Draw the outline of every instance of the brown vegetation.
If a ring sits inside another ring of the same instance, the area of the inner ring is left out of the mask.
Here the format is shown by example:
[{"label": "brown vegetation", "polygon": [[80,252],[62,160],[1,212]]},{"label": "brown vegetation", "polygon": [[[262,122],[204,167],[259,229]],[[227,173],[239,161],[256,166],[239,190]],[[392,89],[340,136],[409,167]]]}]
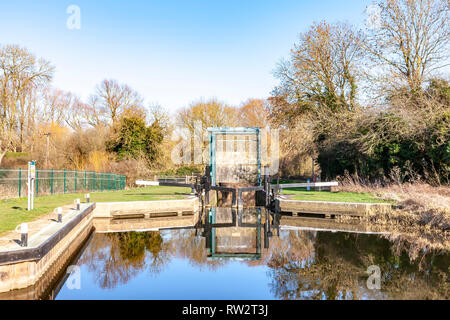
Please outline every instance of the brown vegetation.
[{"label": "brown vegetation", "polygon": [[339,191],[364,193],[368,192],[376,195],[382,199],[395,201],[394,210],[391,214],[378,214],[368,218],[371,224],[392,232],[391,240],[395,240],[399,243],[406,241],[411,244],[411,255],[417,255],[418,251],[426,247],[437,249],[450,249],[450,189],[446,186],[432,186],[424,182],[406,183],[391,179],[372,183],[358,177],[348,175],[339,178],[340,184]]}]

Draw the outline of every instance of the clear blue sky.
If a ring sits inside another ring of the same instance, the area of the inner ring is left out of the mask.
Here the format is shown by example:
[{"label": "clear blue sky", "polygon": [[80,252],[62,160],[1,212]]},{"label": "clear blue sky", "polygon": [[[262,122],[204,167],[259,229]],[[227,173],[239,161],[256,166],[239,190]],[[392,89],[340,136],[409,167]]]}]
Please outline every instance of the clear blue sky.
[{"label": "clear blue sky", "polygon": [[[364,24],[364,10],[371,0],[279,0],[275,1],[261,0],[157,0],[148,1],[118,0],[40,0],[0,0],[0,45],[17,44],[27,47],[36,55],[52,62],[56,67],[54,86],[86,98],[94,91],[96,85],[106,78],[112,78],[128,84],[142,94],[147,103],[158,103],[173,111],[200,98],[215,97],[222,101],[236,105],[249,98],[266,98],[277,82],[272,73],[279,59],[287,57],[298,35],[315,21],[326,19],[331,22],[345,21],[358,25]],[[81,30],[71,30],[65,27],[69,16],[66,12],[67,7],[73,4],[81,8]]]}]

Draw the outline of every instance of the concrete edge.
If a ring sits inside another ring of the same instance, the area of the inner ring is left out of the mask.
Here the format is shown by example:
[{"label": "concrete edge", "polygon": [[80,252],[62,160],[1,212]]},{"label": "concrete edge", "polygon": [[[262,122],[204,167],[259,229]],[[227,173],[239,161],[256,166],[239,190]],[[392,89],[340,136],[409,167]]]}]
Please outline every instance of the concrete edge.
[{"label": "concrete edge", "polygon": [[0,265],[10,264],[23,262],[40,260],[43,257],[53,248],[74,228],[89,214],[93,212],[96,208],[96,204],[92,202],[92,204],[79,213],[79,214],[72,218],[72,220],[50,237],[37,247],[27,248],[0,252]]},{"label": "concrete edge", "polygon": [[341,202],[325,201],[321,201],[301,200],[293,200],[281,198],[277,199],[284,202],[297,203],[312,203],[319,204],[321,203],[326,204],[330,204],[349,205],[364,205],[375,206],[379,205],[384,206],[390,206],[392,207],[393,205],[389,203],[377,203],[357,202]]}]

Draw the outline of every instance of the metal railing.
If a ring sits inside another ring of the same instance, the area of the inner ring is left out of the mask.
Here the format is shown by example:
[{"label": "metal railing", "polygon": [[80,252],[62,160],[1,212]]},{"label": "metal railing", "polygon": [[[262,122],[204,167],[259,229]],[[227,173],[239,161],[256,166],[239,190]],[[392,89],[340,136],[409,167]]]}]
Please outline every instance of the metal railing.
[{"label": "metal railing", "polygon": [[[108,173],[88,171],[43,169],[36,168],[35,191],[35,196],[83,192],[98,192],[114,190],[121,190],[125,189],[126,183],[126,177],[122,175],[118,175],[113,173]],[[14,169],[0,168],[0,199],[27,197],[27,178],[28,174],[27,169]]]},{"label": "metal railing", "polygon": [[162,176],[154,176],[154,181],[170,183],[192,184],[195,184],[197,177],[199,180],[199,176],[193,176],[195,175],[187,176],[166,176],[160,175]]}]

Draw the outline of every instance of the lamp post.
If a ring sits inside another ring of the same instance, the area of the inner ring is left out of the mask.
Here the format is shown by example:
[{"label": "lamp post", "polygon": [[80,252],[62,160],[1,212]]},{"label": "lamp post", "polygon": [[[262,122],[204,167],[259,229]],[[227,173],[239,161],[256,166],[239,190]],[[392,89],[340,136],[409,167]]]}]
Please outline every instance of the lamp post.
[{"label": "lamp post", "polygon": [[51,135],[51,133],[44,133],[43,135],[47,137],[47,143],[46,158],[46,166],[48,170],[49,158],[49,139]]}]

